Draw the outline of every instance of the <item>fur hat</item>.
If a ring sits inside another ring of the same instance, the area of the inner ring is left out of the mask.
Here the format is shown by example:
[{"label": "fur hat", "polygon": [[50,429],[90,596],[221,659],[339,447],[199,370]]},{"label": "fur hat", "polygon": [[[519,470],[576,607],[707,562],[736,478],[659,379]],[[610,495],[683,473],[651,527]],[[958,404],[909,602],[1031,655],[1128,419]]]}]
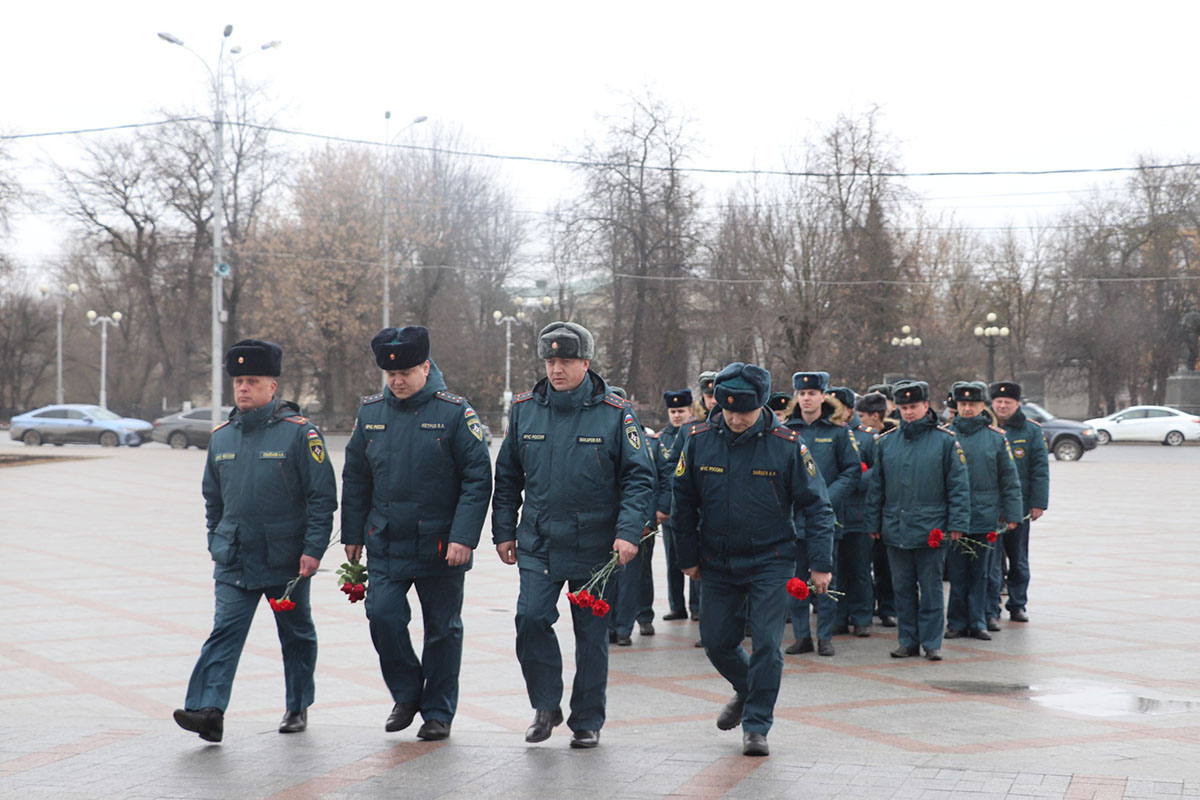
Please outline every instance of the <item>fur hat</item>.
[{"label": "fur hat", "polygon": [[858,398],[855,404],[855,410],[861,414],[866,413],[883,415],[887,415],[887,398],[881,393],[876,391],[872,391]]},{"label": "fur hat", "polygon": [[893,385],[894,400],[897,405],[921,402],[929,402],[930,394],[928,382],[907,380],[898,382]]},{"label": "fur hat", "polygon": [[990,400],[989,390],[986,384],[980,381],[958,381],[951,385],[951,396],[956,405],[959,402],[986,402]]},{"label": "fur hat", "polygon": [[771,375],[763,368],[753,364],[746,364],[742,362],[733,362],[718,373],[714,382],[714,396],[720,408],[736,412],[749,412],[761,408],[765,405],[770,394]]},{"label": "fur hat", "polygon": [[255,339],[244,339],[231,346],[225,355],[225,367],[228,374],[232,377],[252,375],[261,376],[278,377],[281,373],[282,350],[280,346],[272,342]]},{"label": "fur hat", "polygon": [[992,399],[1004,397],[1019,401],[1021,398],[1022,389],[1019,383],[1008,381],[1002,381],[991,384],[988,388]]},{"label": "fur hat", "polygon": [[814,389],[824,392],[828,389],[830,377],[828,372],[800,372],[793,373],[792,380],[794,391],[799,391],[803,389]]},{"label": "fur hat", "polygon": [[384,328],[371,339],[371,348],[377,364],[381,369],[390,371],[410,369],[429,359],[430,345],[428,330],[422,326],[406,326],[399,329],[392,327]]},{"label": "fur hat", "polygon": [[537,350],[539,359],[557,358],[593,359],[595,355],[594,338],[590,331],[576,323],[555,321],[543,328],[538,337]]},{"label": "fur hat", "polygon": [[666,408],[685,408],[690,407],[693,402],[693,396],[690,388],[678,391],[667,391],[663,393],[663,397]]}]

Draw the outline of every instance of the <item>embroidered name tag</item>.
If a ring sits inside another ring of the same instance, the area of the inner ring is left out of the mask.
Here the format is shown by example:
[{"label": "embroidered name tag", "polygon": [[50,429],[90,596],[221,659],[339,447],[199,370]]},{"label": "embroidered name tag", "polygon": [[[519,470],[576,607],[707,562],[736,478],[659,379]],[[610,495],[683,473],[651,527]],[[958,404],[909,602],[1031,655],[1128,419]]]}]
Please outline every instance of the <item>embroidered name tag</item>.
[{"label": "embroidered name tag", "polygon": [[723,473],[725,471],[723,467],[718,466],[704,465],[700,465],[697,469],[701,472]]},{"label": "embroidered name tag", "polygon": [[774,470],[760,469],[754,469],[750,472],[752,476],[763,477],[776,477],[778,472]]},{"label": "embroidered name tag", "polygon": [[215,462],[231,461],[236,459],[237,455],[236,453],[219,453],[214,456]]},{"label": "embroidered name tag", "polygon": [[547,436],[543,433],[526,433],[522,435],[522,440],[527,441],[543,441]]},{"label": "embroidered name tag", "polygon": [[381,431],[386,430],[387,424],[371,423],[364,423],[364,430],[369,431]]},{"label": "embroidered name tag", "polygon": [[260,454],[260,459],[275,460],[282,460],[286,458],[286,453],[282,451],[262,451]]},{"label": "embroidered name tag", "polygon": [[420,428],[424,430],[445,430],[447,426],[443,423],[424,422],[420,424]]},{"label": "embroidered name tag", "polygon": [[815,438],[815,443],[832,443],[832,438]]},{"label": "embroidered name tag", "polygon": [[577,443],[582,444],[596,445],[603,444],[603,437],[593,436],[579,436],[577,439]]}]

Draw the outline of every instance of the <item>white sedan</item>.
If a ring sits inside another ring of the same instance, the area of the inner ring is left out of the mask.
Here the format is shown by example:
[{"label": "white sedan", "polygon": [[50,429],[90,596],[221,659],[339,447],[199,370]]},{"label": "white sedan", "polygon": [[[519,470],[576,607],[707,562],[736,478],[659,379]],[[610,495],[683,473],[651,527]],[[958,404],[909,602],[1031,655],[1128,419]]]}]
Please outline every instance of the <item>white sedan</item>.
[{"label": "white sedan", "polygon": [[1157,441],[1170,446],[1180,445],[1186,440],[1200,440],[1200,415],[1187,413],[1178,409],[1164,406],[1133,406],[1103,417],[1086,420],[1084,424],[1094,428],[1101,444],[1106,444],[1110,441]]}]

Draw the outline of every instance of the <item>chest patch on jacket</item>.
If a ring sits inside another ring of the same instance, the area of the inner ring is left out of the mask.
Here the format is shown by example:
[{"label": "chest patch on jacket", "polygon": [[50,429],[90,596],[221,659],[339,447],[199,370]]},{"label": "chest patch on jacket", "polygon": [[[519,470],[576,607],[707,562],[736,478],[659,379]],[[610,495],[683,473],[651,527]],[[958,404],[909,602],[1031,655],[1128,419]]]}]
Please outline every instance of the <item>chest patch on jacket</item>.
[{"label": "chest patch on jacket", "polygon": [[777,477],[777,470],[759,469],[751,469],[751,475],[757,477]]},{"label": "chest patch on jacket", "polygon": [[364,423],[363,427],[365,431],[382,431],[386,430],[387,426],[385,423]]},{"label": "chest patch on jacket", "polygon": [[526,433],[522,435],[522,441],[544,441],[547,436],[543,433]]},{"label": "chest patch on jacket", "polygon": [[260,451],[260,459],[271,460],[282,460],[286,458],[286,452],[282,451]]},{"label": "chest patch on jacket", "polygon": [[419,425],[422,430],[445,430],[446,427],[445,423],[429,422],[424,422]]},{"label": "chest patch on jacket", "polygon": [[603,444],[603,437],[595,436],[578,436],[576,440],[578,444],[591,445],[598,445]]},{"label": "chest patch on jacket", "polygon": [[227,453],[221,453],[215,454],[214,459],[217,462],[231,461],[236,459],[237,455],[236,453],[229,452]]},{"label": "chest patch on jacket", "polygon": [[724,473],[725,470],[724,467],[719,466],[707,465],[700,465],[697,470],[703,473],[704,472],[719,473]]},{"label": "chest patch on jacket", "polygon": [[1012,454],[1015,458],[1019,459],[1024,457],[1026,452],[1024,447],[1018,446],[1012,449]]}]

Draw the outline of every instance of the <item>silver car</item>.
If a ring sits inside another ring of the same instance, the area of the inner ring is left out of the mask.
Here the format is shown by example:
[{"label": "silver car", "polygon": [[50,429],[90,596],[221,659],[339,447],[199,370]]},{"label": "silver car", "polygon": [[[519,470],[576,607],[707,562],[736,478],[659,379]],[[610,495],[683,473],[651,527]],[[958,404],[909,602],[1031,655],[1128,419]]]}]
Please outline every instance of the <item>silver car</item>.
[{"label": "silver car", "polygon": [[[186,449],[189,445],[207,449],[213,428],[211,421],[211,407],[204,407],[176,413],[154,420],[151,438],[155,441],[165,443],[176,449]],[[233,407],[222,407],[220,419],[224,420],[228,418]]]},{"label": "silver car", "polygon": [[152,424],[143,420],[123,417],[97,405],[73,404],[47,406],[13,417],[10,423],[10,437],[33,446],[49,443],[59,445],[66,443],[97,443],[104,446],[139,446],[149,433]]}]

